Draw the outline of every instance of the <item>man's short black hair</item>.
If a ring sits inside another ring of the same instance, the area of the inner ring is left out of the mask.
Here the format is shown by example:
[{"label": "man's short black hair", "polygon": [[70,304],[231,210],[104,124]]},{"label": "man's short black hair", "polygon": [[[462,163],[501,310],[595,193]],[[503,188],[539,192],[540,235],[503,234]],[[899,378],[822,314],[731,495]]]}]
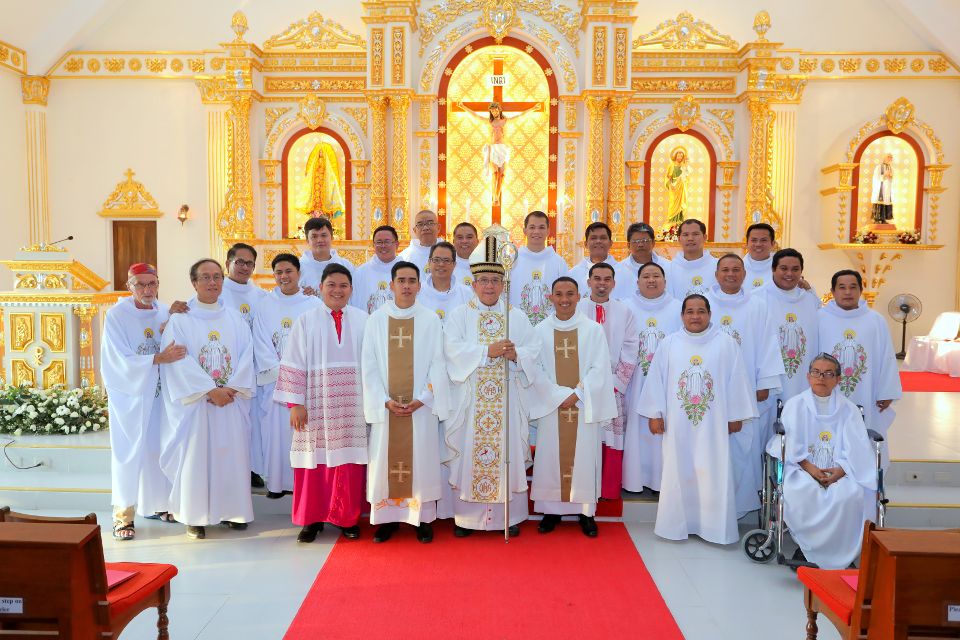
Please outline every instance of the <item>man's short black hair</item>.
[{"label": "man's short black hair", "polygon": [[326,216],[320,216],[318,217],[312,217],[306,221],[303,227],[304,235],[307,237],[312,230],[328,229],[331,235],[334,235],[334,230],[331,222]]},{"label": "man's short black hair", "polygon": [[766,223],[754,223],[749,226],[746,231],[745,238],[748,240],[752,231],[756,230],[760,230],[768,232],[771,242],[775,242],[775,232],[774,228],[770,225]]},{"label": "man's short black hair", "polygon": [[718,272],[720,267],[720,263],[725,259],[734,259],[740,263],[743,267],[744,262],[742,257],[734,253],[727,253],[718,259],[716,269]]},{"label": "man's short black hair", "polygon": [[863,290],[863,280],[861,274],[857,271],[849,269],[845,269],[837,272],[831,277],[831,291],[836,289],[839,278],[843,276],[854,276],[860,289]]},{"label": "man's short black hair", "polygon": [[396,241],[399,241],[399,237],[397,232],[395,228],[389,225],[381,225],[375,228],[371,236],[372,239],[375,238],[376,234],[382,231],[387,231],[391,233]]},{"label": "man's short black hair", "polygon": [[698,219],[694,218],[689,218],[680,223],[679,230],[683,231],[682,230],[683,226],[690,224],[694,224],[698,226],[702,234],[706,235],[706,226],[703,222]]},{"label": "man's short black hair", "polygon": [[788,257],[798,258],[802,270],[804,266],[804,260],[802,255],[798,250],[791,248],[785,248],[774,253],[772,263],[772,269],[775,270],[782,259]]},{"label": "man's short black hair", "polygon": [[665,271],[663,267],[659,264],[655,262],[651,261],[641,265],[638,270],[637,275],[638,279],[644,269],[650,266],[652,266],[658,269],[663,277],[666,278]]},{"label": "man's short black hair", "polygon": [[446,249],[450,251],[453,258],[455,262],[457,256],[455,246],[449,242],[445,241],[439,241],[431,247],[428,257],[432,259],[437,249]]},{"label": "man's short black hair", "polygon": [[708,312],[712,311],[711,310],[709,301],[704,295],[698,294],[690,294],[684,298],[681,309],[681,314],[685,311],[688,301],[695,299],[698,299],[703,301]]},{"label": "man's short black hair", "polygon": [[538,217],[543,218],[549,228],[549,218],[545,212],[538,210],[534,210],[527,214],[524,219],[524,229],[527,226],[531,218]]},{"label": "man's short black hair", "polygon": [[200,266],[205,263],[212,263],[219,267],[222,275],[223,271],[223,268],[220,263],[213,259],[209,258],[204,258],[199,260],[192,264],[189,270],[189,275],[191,282],[196,282],[198,278],[198,271]]},{"label": "man's short black hair", "polygon": [[632,236],[636,233],[646,233],[649,235],[650,239],[655,241],[656,237],[655,231],[651,225],[643,222],[636,222],[631,224],[628,228],[626,236],[627,241],[629,242]]},{"label": "man's short black hair", "polygon": [[608,237],[608,239],[612,240],[612,232],[610,228],[606,223],[599,221],[591,223],[587,226],[585,230],[584,235],[585,240],[587,240],[592,232],[597,229],[601,229],[605,230]]},{"label": "man's short black hair", "polygon": [[455,236],[458,229],[465,226],[470,228],[473,232],[475,236],[478,236],[478,231],[475,225],[469,222],[465,221],[461,222],[455,226],[453,232]]},{"label": "man's short black hair", "polygon": [[299,258],[293,254],[289,253],[279,253],[271,262],[271,269],[275,270],[278,263],[283,262],[289,262],[300,272],[301,266]]},{"label": "man's short black hair", "polygon": [[321,284],[328,278],[333,275],[340,274],[345,275],[352,287],[352,274],[348,268],[341,264],[337,263],[329,263],[324,269],[321,276]]},{"label": "man's short black hair", "polygon": [[244,243],[236,243],[231,246],[227,253],[227,263],[229,264],[236,256],[237,251],[245,249],[250,251],[253,255],[255,261],[257,258],[257,253],[256,249],[252,246],[248,244]]},{"label": "man's short black hair", "polygon": [[554,280],[551,286],[551,292],[553,292],[558,283],[567,282],[572,283],[577,291],[579,292],[578,284],[576,280],[568,276],[561,276]]},{"label": "man's short black hair", "polygon": [[606,262],[598,262],[591,266],[588,272],[588,278],[592,276],[597,269],[609,269],[615,280],[616,272],[613,266]]},{"label": "man's short black hair", "polygon": [[415,272],[419,282],[420,276],[420,270],[418,266],[411,262],[402,260],[395,263],[391,268],[391,280],[395,280],[397,275],[398,271],[402,269],[413,269]]}]

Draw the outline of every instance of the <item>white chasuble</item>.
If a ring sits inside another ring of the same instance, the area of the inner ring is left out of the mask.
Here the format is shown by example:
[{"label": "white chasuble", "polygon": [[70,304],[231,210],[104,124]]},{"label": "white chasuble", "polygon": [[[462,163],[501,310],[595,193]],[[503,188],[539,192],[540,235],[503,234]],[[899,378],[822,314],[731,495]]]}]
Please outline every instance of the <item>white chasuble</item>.
[{"label": "white chasuble", "polygon": [[667,290],[671,296],[682,302],[688,295],[695,294],[706,295],[709,290],[716,282],[716,268],[718,260],[709,253],[705,251],[702,257],[692,260],[687,260],[681,252],[673,258],[670,265],[670,277],[667,282]]},{"label": "white chasuble", "polygon": [[253,329],[255,360],[257,371],[257,388],[256,409],[259,419],[255,427],[259,432],[258,437],[252,438],[254,443],[260,442],[261,452],[254,452],[254,458],[262,460],[261,467],[268,491],[276,493],[293,490],[293,474],[289,456],[292,439],[292,429],[290,425],[290,412],[287,404],[274,401],[274,394],[284,348],[297,318],[308,311],[319,308],[322,304],[315,296],[305,296],[302,292],[287,296],[277,289],[268,294],[255,319]]},{"label": "white chasuble", "polygon": [[444,460],[450,467],[450,481],[455,497],[454,511],[457,525],[470,529],[495,530],[504,528],[503,502],[508,481],[510,494],[510,525],[518,524],[528,517],[526,466],[531,460],[529,440],[529,395],[539,370],[538,358],[540,343],[524,313],[516,308],[510,308],[510,340],[516,345],[517,363],[510,362],[509,407],[509,466],[507,478],[503,478],[505,413],[504,383],[507,363],[505,358],[488,358],[488,345],[507,338],[503,301],[489,308],[475,297],[471,302],[454,310],[444,326],[445,349],[448,373],[451,381],[451,416],[446,422],[445,440],[448,450]]},{"label": "white chasuble", "polygon": [[[831,301],[819,310],[819,337],[820,349],[833,355],[841,363],[841,375],[838,390],[853,403],[864,407],[867,426],[885,436],[895,416],[892,405],[881,413],[876,405],[877,400],[899,400],[902,396],[902,388],[890,333],[885,319],[862,300],[856,309],[845,310],[838,307],[835,300]],[[886,437],[883,446],[884,467],[889,463]]]},{"label": "white chasuble", "polygon": [[[633,286],[631,290],[631,296],[621,298],[626,301],[639,294],[637,290],[637,283],[639,271],[643,264],[637,263],[631,254],[619,263],[622,268],[625,272],[625,277],[631,277]],[[669,281],[671,261],[652,251],[652,262],[660,266],[664,271],[664,277]]]},{"label": "white chasuble", "polygon": [[469,288],[472,287],[473,277],[470,268],[470,262],[468,258],[462,258],[457,255],[455,269],[452,278]]},{"label": "white chasuble", "polygon": [[638,334],[638,363],[627,394],[627,417],[624,438],[623,473],[622,488],[634,492],[641,492],[645,486],[659,492],[663,465],[662,452],[663,435],[650,433],[648,418],[640,413],[639,398],[656,352],[663,340],[668,336],[682,329],[681,316],[681,303],[665,292],[658,298],[650,299],[637,295],[627,301],[635,315]]},{"label": "white chasuble", "polygon": [[398,256],[400,260],[411,262],[419,268],[421,282],[430,272],[430,268],[429,257],[432,246],[422,246],[417,239],[411,239],[410,243]]},{"label": "white chasuble", "polygon": [[741,431],[732,435],[731,452],[733,457],[738,517],[760,507],[758,492],[762,481],[762,454],[767,441],[766,421],[775,413],[775,394],[780,388],[780,380],[784,371],[773,328],[767,323],[767,311],[764,299],[742,289],[735,294],[725,294],[718,285],[714,285],[706,295],[711,304],[711,319],[717,329],[731,336],[740,347],[750,383],[754,393],[759,390],[770,390],[771,394],[765,401],[758,403],[758,419],[745,422]]},{"label": "white chasuble", "polygon": [[640,395],[638,411],[647,418],[663,418],[665,422],[663,446],[663,470],[655,533],[664,538],[682,540],[692,534],[717,544],[731,544],[738,541],[733,468],[731,464],[728,422],[747,420],[757,416],[755,397],[740,350],[734,340],[712,325],[699,334],[691,334],[683,330],[668,336],[661,342]]},{"label": "white chasuble", "polygon": [[[786,402],[781,418],[786,434],[786,462],[784,470],[784,518],[793,537],[809,560],[824,569],[844,569],[860,556],[864,518],[863,506],[865,492],[873,501],[877,485],[875,456],[858,408],[836,389],[829,398],[818,398],[809,389]],[[825,489],[806,471],[799,466],[806,459],[821,469],[841,467],[845,475]]]},{"label": "white chasuble", "polygon": [[608,350],[616,400],[617,416],[602,426],[603,444],[617,450],[623,450],[626,413],[626,394],[634,374],[638,360],[639,334],[634,315],[630,307],[624,302],[612,299],[604,303],[596,303],[587,298],[580,301],[577,308],[587,319],[592,320],[601,325]]},{"label": "white chasuble", "polygon": [[167,312],[156,301],[151,309],[137,309],[132,296],[121,300],[106,313],[101,348],[101,375],[107,392],[110,426],[112,492],[111,505],[118,507],[138,506],[140,515],[150,515],[168,510],[169,484],[160,467],[159,460],[162,436],[166,428],[166,419],[161,390],[159,365],[153,363],[154,356],[160,351],[161,328],[168,318]]},{"label": "white chasuble", "polygon": [[[367,474],[367,499],[371,506],[371,523],[404,522],[413,525],[433,521],[437,514],[437,502],[442,496],[441,459],[442,434],[439,422],[448,418],[449,384],[443,350],[443,328],[436,314],[418,303],[407,309],[400,309],[391,301],[369,317],[366,325],[362,358],[365,420],[371,425]],[[413,370],[406,375],[412,378],[412,397],[397,398],[391,391],[398,365],[406,367],[411,361]],[[384,405],[389,397],[405,404],[417,399],[424,404],[405,421],[397,421]],[[398,455],[390,449],[397,446],[397,436],[406,437],[413,462],[388,463]],[[411,496],[391,496],[391,479],[405,481],[412,474]],[[391,319],[412,321],[391,329]],[[397,429],[409,429],[413,434],[392,433]],[[412,324],[412,331],[406,331],[406,324]]]},{"label": "white chasuble", "polygon": [[390,262],[382,262],[378,257],[373,256],[353,273],[353,292],[350,304],[368,314],[372,313],[389,300],[393,300],[393,295],[389,287],[391,280],[391,270],[393,265],[401,259],[397,256]]},{"label": "white chasuble", "polygon": [[451,280],[451,287],[445,291],[437,291],[430,275],[422,280],[421,289],[417,296],[417,303],[434,312],[443,323],[454,309],[467,303],[472,299],[473,293],[471,288],[457,281],[455,277]]},{"label": "white chasuble", "polygon": [[233,309],[239,312],[247,324],[251,328],[256,315],[267,296],[267,292],[254,284],[252,278],[245,284],[240,284],[226,277],[223,282],[223,286],[219,301],[228,309]]},{"label": "white chasuble", "polygon": [[743,259],[746,276],[742,287],[746,290],[757,290],[772,282],[772,267],[773,255],[764,260],[755,260],[748,254],[742,257]]},{"label": "white chasuble", "polygon": [[[178,522],[193,526],[215,525],[222,521],[249,522],[254,518],[249,485],[249,431],[250,401],[256,390],[252,339],[250,331],[239,313],[220,304],[208,305],[199,303],[187,313],[172,315],[163,334],[162,348],[174,342],[187,348],[186,358],[160,367],[170,427],[161,454],[161,466],[172,485],[169,509]],[[236,390],[233,402],[218,408],[205,395],[216,387],[224,387]]]},{"label": "white chasuble", "polygon": [[[637,286],[637,273],[631,273],[625,268],[612,255],[608,255],[605,259],[601,261],[613,267],[615,272],[615,287],[610,297],[620,300],[628,298],[635,293]],[[579,292],[582,298],[590,297],[590,290],[587,284],[590,269],[595,263],[591,261],[589,257],[585,257],[566,274],[577,282]]]},{"label": "white chasuble", "polygon": [[319,293],[321,280],[324,269],[330,264],[339,264],[345,267],[353,274],[355,273],[355,266],[348,260],[339,255],[335,249],[330,249],[331,258],[327,260],[321,261],[315,259],[311,251],[305,251],[300,257],[300,279],[299,283],[301,288],[310,287],[316,291],[316,296],[319,297]]},{"label": "white chasuble", "polygon": [[320,465],[331,467],[347,464],[367,464],[367,426],[364,418],[361,381],[361,348],[367,313],[348,305],[342,309],[341,335],[339,339],[331,309],[321,303],[320,307],[305,313],[295,320],[284,350],[274,394],[274,401],[305,406],[308,421],[304,430],[294,432],[290,452],[290,463],[293,468],[315,469]]},{"label": "white chasuble", "polygon": [[[535,511],[552,514],[579,514],[594,517],[601,486],[601,450],[603,425],[613,420],[617,415],[609,355],[603,330],[593,321],[578,310],[570,320],[561,321],[553,314],[536,327],[535,331],[540,343],[541,373],[535,384],[531,400],[531,418],[538,419],[537,444],[531,489]],[[560,405],[573,393],[580,398],[574,407],[561,410]]]},{"label": "white chasuble", "polygon": [[534,252],[524,246],[518,248],[517,256],[510,273],[510,303],[524,312],[531,324],[535,326],[553,313],[553,306],[546,296],[551,293],[552,284],[558,277],[567,275],[569,268],[564,260],[555,251],[553,247],[545,247],[541,252]]},{"label": "white chasuble", "polygon": [[820,352],[818,329],[818,311],[821,305],[815,295],[798,287],[788,291],[779,288],[772,281],[752,294],[763,298],[766,303],[768,322],[776,335],[784,371],[781,381],[781,391],[779,395],[784,401],[795,396],[809,388],[806,375],[813,358]]}]

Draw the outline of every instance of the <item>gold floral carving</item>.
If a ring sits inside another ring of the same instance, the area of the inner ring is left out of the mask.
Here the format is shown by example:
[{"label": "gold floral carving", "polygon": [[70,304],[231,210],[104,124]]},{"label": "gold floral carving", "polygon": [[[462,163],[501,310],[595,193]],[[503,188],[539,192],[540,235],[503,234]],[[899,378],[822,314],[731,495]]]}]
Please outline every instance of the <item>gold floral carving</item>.
[{"label": "gold floral carving", "polygon": [[146,63],[147,69],[151,72],[155,73],[159,73],[163,72],[166,68],[167,64],[167,60],[163,58],[147,58]]},{"label": "gold floral carving", "polygon": [[[26,74],[27,70],[26,55],[25,51],[8,43],[0,41],[0,65],[22,74]],[[2,377],[2,367],[0,367],[0,377]]]},{"label": "gold floral carving", "polygon": [[42,76],[23,76],[21,79],[21,84],[22,100],[24,104],[34,104],[46,106],[50,87],[50,80]]},{"label": "gold floral carving", "polygon": [[748,100],[750,120],[749,161],[747,175],[745,222],[749,224],[755,222],[766,222],[778,230],[782,227],[779,215],[773,210],[772,187],[772,137],[775,114],[770,107],[769,100],[762,96],[751,96]]},{"label": "gold floral carving", "polygon": [[632,139],[638,127],[642,122],[656,111],[655,109],[635,109],[630,111],[629,120],[629,132],[628,137]]},{"label": "gold floral carving", "polygon": [[419,162],[419,194],[420,206],[424,208],[431,208],[430,197],[431,166],[432,162],[430,144],[430,140],[424,139],[420,141]]},{"label": "gold floral carving", "polygon": [[625,28],[615,28],[614,49],[614,86],[619,87],[627,87],[628,65],[628,30]]},{"label": "gold floral carving", "polygon": [[872,73],[877,71],[880,66],[879,60],[875,58],[872,58],[867,60],[865,67],[867,71]]},{"label": "gold floral carving", "polygon": [[676,101],[673,106],[672,113],[672,117],[674,125],[683,132],[691,128],[696,124],[700,117],[700,104],[694,97],[688,95]]},{"label": "gold floral carving", "polygon": [[125,60],[122,58],[118,58],[113,57],[105,59],[104,64],[107,70],[113,73],[119,73],[124,69],[125,65]]},{"label": "gold floral carving", "polygon": [[900,97],[887,108],[884,115],[885,124],[889,130],[895,134],[899,134],[914,121],[915,106],[906,97]]},{"label": "gold floral carving", "polygon": [[409,197],[408,190],[408,173],[407,169],[409,160],[407,150],[407,116],[410,103],[410,95],[403,94],[389,97],[393,118],[393,151],[391,185],[391,216],[390,223],[398,229],[401,239],[409,239],[408,218],[407,214]]},{"label": "gold floral carving", "polygon": [[[578,88],[576,73],[568,55],[567,56],[566,50],[557,39],[553,37],[549,30],[531,20],[520,24],[524,29],[546,44],[548,48],[554,55],[558,61],[564,76],[565,91],[572,93]],[[553,71],[549,69],[546,71]]]},{"label": "gold floral carving", "polygon": [[722,34],[709,24],[701,20],[695,20],[692,14],[683,10],[676,19],[663,21],[647,33],[639,36],[633,42],[633,50],[645,47],[661,47],[665,49],[678,49],[683,50],[717,48],[735,50],[739,49],[738,43],[729,36]]},{"label": "gold floral carving", "polygon": [[33,314],[27,313],[10,313],[11,334],[11,351],[17,352],[21,352],[25,351],[27,346],[34,341],[34,318]]},{"label": "gold floral carving", "polygon": [[854,73],[859,70],[861,63],[861,58],[841,58],[838,63],[841,70],[846,73]]},{"label": "gold floral carving", "polygon": [[822,61],[821,65],[821,69],[826,73],[831,73],[835,67],[835,62],[831,59],[827,58]]},{"label": "gold floral carving", "polygon": [[58,353],[65,352],[65,337],[66,333],[65,322],[65,317],[63,313],[40,313],[41,340],[47,344],[51,351]]},{"label": "gold floral carving", "polygon": [[642,160],[642,155],[643,147],[647,139],[651,134],[667,124],[670,120],[670,116],[665,116],[651,121],[638,137],[634,145],[631,157],[632,161],[638,161]]},{"label": "gold floral carving", "polygon": [[267,108],[265,111],[265,122],[264,135],[268,137],[277,121],[282,115],[290,111],[290,107],[282,107],[278,108]]},{"label": "gold floral carving", "polygon": [[593,85],[602,85],[606,84],[607,70],[607,28],[604,26],[598,26],[594,28],[593,37]]},{"label": "gold floral carving", "polygon": [[15,360],[11,360],[12,378],[12,385],[17,386],[22,385],[35,386],[36,382],[36,373],[27,361],[19,359]]},{"label": "gold floral carving", "polygon": [[370,76],[371,84],[375,86],[382,86],[384,82],[384,59],[385,33],[383,28],[373,28],[370,30],[371,36],[371,42],[370,53],[371,59]]},{"label": "gold floral carving", "polygon": [[349,92],[361,92],[365,87],[365,80],[361,78],[303,78],[281,77],[265,77],[264,82],[264,92],[269,93],[293,93],[324,92],[328,93]]},{"label": "gold floral carving", "polygon": [[267,138],[265,147],[267,151],[266,156],[269,159],[275,159],[277,154],[277,142],[298,118],[294,117],[287,117],[279,121]]},{"label": "gold floral carving", "polygon": [[714,120],[704,120],[706,126],[712,130],[720,140],[724,148],[724,155],[727,160],[732,159],[732,142],[730,136],[726,135],[723,131],[720,123]]},{"label": "gold floral carving", "polygon": [[312,130],[319,128],[323,122],[326,114],[326,106],[324,101],[315,94],[311,93],[303,98],[299,101],[298,117],[303,121],[306,126]]},{"label": "gold floral carving", "polygon": [[368,110],[364,107],[344,107],[343,111],[349,115],[359,126],[364,137],[368,136]]},{"label": "gold floral carving", "polygon": [[767,42],[766,34],[771,27],[771,19],[769,13],[765,10],[760,10],[755,16],[753,28],[758,37],[756,42]]},{"label": "gold floral carving", "polygon": [[577,125],[577,102],[572,99],[564,101],[564,127],[568,130],[575,130]]},{"label": "gold floral carving", "polygon": [[87,60],[87,68],[90,72],[96,74],[99,70],[101,65],[99,59],[92,58]]},{"label": "gold floral carving", "polygon": [[484,28],[497,44],[502,43],[503,38],[507,36],[512,28],[517,27],[517,9],[514,0],[481,0],[480,15],[477,26]]},{"label": "gold floral carving", "polygon": [[800,58],[799,63],[799,71],[802,73],[809,73],[814,71],[817,67],[817,58]]},{"label": "gold floral carving", "polygon": [[182,71],[184,67],[183,63],[179,58],[175,58],[170,61],[170,67],[171,71],[178,73]]},{"label": "gold floral carving", "polygon": [[406,57],[405,50],[405,31],[404,27],[397,26],[392,28],[392,46],[391,50],[392,56],[392,84],[395,86],[402,86],[405,82],[405,61]]},{"label": "gold floral carving", "polygon": [[253,207],[252,166],[250,154],[250,124],[249,119],[252,97],[248,91],[233,91],[230,100],[230,108],[227,113],[228,147],[230,154],[228,189],[226,195],[226,204],[218,213],[216,223],[217,232],[222,239],[231,238],[254,238],[254,211]]},{"label": "gold floral carving", "polygon": [[135,217],[140,218],[158,218],[163,215],[153,197],[140,182],[133,180],[135,172],[129,168],[124,173],[126,179],[117,184],[113,191],[104,202],[98,214],[102,217],[113,218]]},{"label": "gold floral carving", "polygon": [[941,73],[946,72],[949,68],[949,62],[945,59],[941,57],[929,59],[927,64],[930,70],[936,73]]},{"label": "gold floral carving", "polygon": [[734,111],[731,109],[711,109],[707,111],[723,124],[730,136],[734,136],[735,122]]},{"label": "gold floral carving", "polygon": [[42,384],[45,389],[51,388],[60,385],[66,385],[66,370],[65,361],[61,359],[52,360],[42,373]]},{"label": "gold floral carving", "polygon": [[37,277],[33,274],[16,274],[16,280],[15,289],[34,289],[38,288]]},{"label": "gold floral carving", "polygon": [[468,23],[462,23],[462,24],[452,27],[432,51],[424,63],[421,74],[420,87],[423,92],[429,92],[433,82],[436,69],[444,54],[454,41],[460,40],[466,33],[472,30],[473,25]]},{"label": "gold floral carving", "polygon": [[353,127],[350,126],[345,119],[335,115],[328,115],[328,119],[341,131],[345,133],[349,139],[352,146],[352,153],[354,158],[360,158],[363,154],[363,147]]},{"label": "gold floral carving", "polygon": [[372,118],[372,140],[371,193],[372,219],[374,225],[384,224],[385,220],[389,218],[387,210],[386,140],[386,115],[388,100],[386,96],[380,95],[369,95],[367,99]]},{"label": "gold floral carving", "polygon": [[626,202],[624,176],[625,167],[624,148],[624,125],[625,115],[629,102],[627,97],[623,96],[611,97],[609,101],[610,123],[609,179],[608,198],[608,219],[615,236],[620,237],[624,233],[625,223],[625,206]]},{"label": "gold floral carving", "polygon": [[913,118],[913,124],[923,132],[933,147],[937,164],[943,163],[943,150],[941,141],[935,133],[932,127],[917,118]]},{"label": "gold floral carving", "polygon": [[568,263],[575,263],[573,238],[575,222],[575,189],[577,160],[576,155],[576,143],[572,140],[567,140],[565,144],[564,157],[564,196],[562,206],[562,213],[563,231],[561,236],[564,240],[560,248],[561,254]]},{"label": "gold floral carving", "polygon": [[325,18],[317,11],[310,13],[308,17],[292,23],[282,32],[267,39],[263,45],[263,49],[270,50],[285,48],[292,48],[302,50],[366,50],[366,43],[362,37],[351,33],[340,24],[328,18]]},{"label": "gold floral carving", "polygon": [[632,78],[632,90],[644,93],[723,93],[732,94],[736,92],[736,80],[732,78],[717,78],[701,77],[691,78],[675,77],[673,78]]},{"label": "gold floral carving", "polygon": [[588,142],[587,215],[590,222],[603,219],[604,196],[604,169],[603,165],[604,137],[604,113],[608,100],[605,96],[590,95],[585,98],[588,117],[588,129],[589,137]]},{"label": "gold floral carving", "polygon": [[906,68],[906,58],[886,58],[883,62],[884,69],[891,73],[898,73],[902,71]]},{"label": "gold floral carving", "polygon": [[58,274],[50,273],[43,276],[42,287],[47,290],[62,289],[67,289],[67,274]]}]

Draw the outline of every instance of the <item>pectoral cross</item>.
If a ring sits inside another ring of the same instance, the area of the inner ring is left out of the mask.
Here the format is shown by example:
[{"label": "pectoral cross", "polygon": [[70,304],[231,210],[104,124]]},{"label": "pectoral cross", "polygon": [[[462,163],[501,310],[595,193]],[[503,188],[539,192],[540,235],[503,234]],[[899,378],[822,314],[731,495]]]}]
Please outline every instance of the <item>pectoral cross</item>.
[{"label": "pectoral cross", "polygon": [[411,340],[412,342],[413,337],[409,335],[405,335],[404,332],[403,327],[400,327],[397,334],[390,336],[390,340],[396,340],[398,344],[398,348],[403,349],[405,340]]},{"label": "pectoral cross", "polygon": [[405,462],[400,461],[394,465],[394,469],[390,471],[390,476],[395,476],[400,483],[404,483],[407,481],[407,477],[413,473],[406,468]]},{"label": "pectoral cross", "polygon": [[576,346],[570,345],[567,338],[563,338],[563,346],[554,348],[558,352],[563,352],[563,359],[570,359],[569,351],[574,351],[575,353],[577,349]]},{"label": "pectoral cross", "polygon": [[563,410],[560,413],[565,422],[574,422],[578,415],[578,410],[571,407]]}]

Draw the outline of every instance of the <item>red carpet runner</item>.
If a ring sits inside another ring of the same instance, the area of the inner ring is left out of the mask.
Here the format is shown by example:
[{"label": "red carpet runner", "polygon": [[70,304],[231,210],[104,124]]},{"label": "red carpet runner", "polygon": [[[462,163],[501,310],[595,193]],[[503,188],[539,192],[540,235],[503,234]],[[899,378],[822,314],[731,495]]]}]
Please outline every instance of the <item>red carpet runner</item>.
[{"label": "red carpet runner", "polygon": [[405,525],[387,544],[373,544],[371,527],[365,527],[361,541],[338,540],[285,636],[288,640],[368,638],[484,638],[519,638],[526,640],[545,638],[638,638],[664,640],[683,638],[627,532],[621,523],[600,523],[600,536],[594,540],[583,536],[576,522],[564,522],[550,535],[537,534],[535,521],[522,524],[522,535],[506,544],[498,533],[475,533],[466,539],[453,538],[451,522],[436,523],[434,543],[425,546],[416,541],[413,529]]},{"label": "red carpet runner", "polygon": [[953,378],[946,374],[941,374],[926,372],[911,372],[901,371],[900,376],[903,389],[904,392],[960,392],[960,378]]}]

